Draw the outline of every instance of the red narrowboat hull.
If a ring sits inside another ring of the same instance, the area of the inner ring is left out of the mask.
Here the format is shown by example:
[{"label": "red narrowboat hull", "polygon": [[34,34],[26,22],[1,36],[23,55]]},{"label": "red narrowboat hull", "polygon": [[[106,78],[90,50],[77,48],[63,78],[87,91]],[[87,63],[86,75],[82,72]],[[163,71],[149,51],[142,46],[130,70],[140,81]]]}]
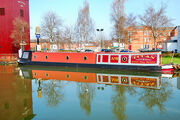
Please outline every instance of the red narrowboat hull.
[{"label": "red narrowboat hull", "polygon": [[82,52],[84,53],[66,53],[42,52],[38,52],[24,51],[22,56],[18,63],[22,65],[35,65],[62,66],[79,67],[83,67],[102,68],[118,69],[129,70],[148,70],[155,71],[153,70],[160,71],[161,69],[161,53],[98,53],[94,52],[90,53]]}]

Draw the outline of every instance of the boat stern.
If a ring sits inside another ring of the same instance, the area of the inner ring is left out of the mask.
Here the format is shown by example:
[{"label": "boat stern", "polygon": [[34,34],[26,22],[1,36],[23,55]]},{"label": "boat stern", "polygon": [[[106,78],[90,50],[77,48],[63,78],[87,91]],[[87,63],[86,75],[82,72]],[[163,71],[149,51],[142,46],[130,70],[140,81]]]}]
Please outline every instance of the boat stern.
[{"label": "boat stern", "polygon": [[32,55],[32,51],[23,51],[22,55],[18,60],[18,64],[20,65],[24,65],[29,63],[30,61],[31,63]]}]

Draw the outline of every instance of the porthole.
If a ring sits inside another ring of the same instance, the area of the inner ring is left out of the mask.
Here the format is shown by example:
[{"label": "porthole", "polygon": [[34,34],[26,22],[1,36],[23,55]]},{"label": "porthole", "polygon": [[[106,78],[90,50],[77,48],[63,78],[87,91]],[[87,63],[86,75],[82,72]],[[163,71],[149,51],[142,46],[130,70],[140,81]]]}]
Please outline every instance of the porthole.
[{"label": "porthole", "polygon": [[87,56],[84,56],[84,60],[87,60]]},{"label": "porthole", "polygon": [[122,59],[125,63],[127,61],[127,57],[123,57]]},{"label": "porthole", "polygon": [[34,75],[37,76],[37,73],[35,71]]},{"label": "porthole", "polygon": [[36,59],[36,56],[34,56],[34,59]]},{"label": "porthole", "polygon": [[69,56],[66,56],[66,59],[69,60]]},{"label": "porthole", "polygon": [[68,78],[71,76],[69,75],[65,76]]},{"label": "porthole", "polygon": [[48,59],[48,56],[45,56],[45,59]]},{"label": "porthole", "polygon": [[84,78],[86,81],[88,77],[86,76],[84,76]]}]

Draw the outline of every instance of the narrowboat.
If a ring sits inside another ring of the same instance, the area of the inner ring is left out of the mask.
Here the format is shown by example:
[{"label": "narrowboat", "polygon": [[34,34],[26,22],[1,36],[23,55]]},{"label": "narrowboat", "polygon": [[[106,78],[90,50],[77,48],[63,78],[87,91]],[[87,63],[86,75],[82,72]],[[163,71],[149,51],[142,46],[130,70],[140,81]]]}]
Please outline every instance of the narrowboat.
[{"label": "narrowboat", "polygon": [[21,65],[33,65],[52,66],[78,67],[97,68],[113,69],[132,70],[140,70],[157,71],[161,71],[161,52],[131,53],[119,53],[93,52],[42,52],[24,51],[21,58],[18,60],[18,64]]}]

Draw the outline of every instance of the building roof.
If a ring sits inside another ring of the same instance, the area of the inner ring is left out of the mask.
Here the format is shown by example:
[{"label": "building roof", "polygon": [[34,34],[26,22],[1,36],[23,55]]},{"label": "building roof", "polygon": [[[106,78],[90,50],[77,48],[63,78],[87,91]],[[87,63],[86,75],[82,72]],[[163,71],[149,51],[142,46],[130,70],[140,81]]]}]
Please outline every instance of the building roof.
[{"label": "building roof", "polygon": [[[148,28],[148,26],[130,26],[127,28],[130,28],[141,29]],[[171,30],[175,30],[177,27],[178,26],[174,27],[161,27],[162,29]]]}]

